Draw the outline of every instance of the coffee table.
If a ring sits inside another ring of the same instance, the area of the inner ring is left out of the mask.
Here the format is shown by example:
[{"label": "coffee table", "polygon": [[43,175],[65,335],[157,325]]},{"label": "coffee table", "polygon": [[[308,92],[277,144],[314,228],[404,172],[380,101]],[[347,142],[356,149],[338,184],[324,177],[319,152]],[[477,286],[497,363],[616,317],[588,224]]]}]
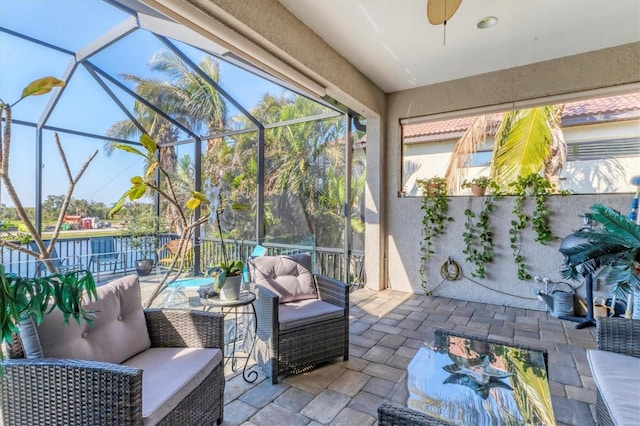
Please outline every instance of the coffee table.
[{"label": "coffee table", "polygon": [[502,342],[438,329],[433,343],[420,348],[408,366],[405,373],[392,390],[389,397],[378,406],[378,425],[467,425],[471,426],[486,425],[555,425],[547,374],[547,350],[506,344]]}]

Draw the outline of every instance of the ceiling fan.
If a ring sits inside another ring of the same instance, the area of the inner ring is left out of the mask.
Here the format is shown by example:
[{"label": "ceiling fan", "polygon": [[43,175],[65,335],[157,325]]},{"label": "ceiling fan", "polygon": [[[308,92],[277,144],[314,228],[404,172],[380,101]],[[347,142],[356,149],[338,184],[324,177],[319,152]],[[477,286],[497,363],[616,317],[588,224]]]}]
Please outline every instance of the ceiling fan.
[{"label": "ceiling fan", "polygon": [[427,8],[426,12],[429,23],[433,25],[438,25],[443,24],[444,28],[444,44],[446,44],[446,26],[447,22],[456,12],[463,0],[427,0]]}]

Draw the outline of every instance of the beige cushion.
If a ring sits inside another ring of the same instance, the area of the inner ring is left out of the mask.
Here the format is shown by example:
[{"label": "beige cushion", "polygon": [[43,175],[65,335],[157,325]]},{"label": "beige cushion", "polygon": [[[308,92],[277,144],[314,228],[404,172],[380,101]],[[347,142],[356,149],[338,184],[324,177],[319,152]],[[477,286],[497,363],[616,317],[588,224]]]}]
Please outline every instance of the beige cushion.
[{"label": "beige cushion", "polygon": [[640,358],[613,352],[589,349],[587,353],[588,360],[594,380],[599,390],[615,424],[620,425],[637,425],[640,418],[640,403],[638,399],[640,392]]},{"label": "beige cushion", "polygon": [[89,325],[86,321],[75,322],[72,318],[67,324],[63,324],[63,314],[58,310],[52,311],[37,328],[37,336],[40,342],[42,357],[66,358],[108,362],[119,364],[151,346],[141,302],[139,279],[136,275],[129,275],[97,288],[98,299],[88,304],[86,297],[84,303],[85,309],[92,312],[93,325]]},{"label": "beige cushion", "polygon": [[283,256],[262,256],[254,258],[250,260],[250,272],[252,280],[256,283],[272,291],[279,296],[279,302],[284,303],[294,301],[317,298],[317,294],[315,282],[311,269],[311,258],[308,253]]},{"label": "beige cushion", "polygon": [[344,309],[340,307],[323,301],[319,299],[309,299],[301,301],[291,302],[279,305],[279,329],[283,331],[321,321],[342,317],[344,314]]},{"label": "beige cushion", "polygon": [[222,352],[218,349],[202,348],[157,348],[153,347],[125,361],[123,365],[143,369],[142,382],[143,391],[142,400],[143,424],[148,425],[155,425],[170,412],[206,378],[216,366],[222,362],[223,358]]}]

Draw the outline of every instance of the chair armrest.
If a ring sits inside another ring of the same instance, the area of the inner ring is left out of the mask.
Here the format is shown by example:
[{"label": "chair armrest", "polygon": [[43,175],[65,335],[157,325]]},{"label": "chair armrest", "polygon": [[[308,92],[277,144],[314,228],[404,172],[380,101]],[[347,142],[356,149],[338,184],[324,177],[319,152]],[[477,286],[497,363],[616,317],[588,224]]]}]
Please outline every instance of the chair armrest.
[{"label": "chair armrest", "polygon": [[262,286],[255,284],[254,290],[256,294],[256,299],[253,303],[256,314],[257,322],[257,333],[259,338],[266,341],[277,334],[279,329],[279,296],[270,290]]},{"label": "chair armrest", "polygon": [[0,389],[3,419],[5,425],[44,424],[115,424],[125,425],[142,424],[142,370],[121,365],[108,363],[65,359],[40,358],[8,360],[2,363],[4,374],[0,381]]},{"label": "chair armrest", "polygon": [[185,347],[224,348],[224,323],[222,314],[215,312],[205,312],[201,311],[149,308],[144,311],[152,347]]},{"label": "chair armrest", "polygon": [[640,357],[640,320],[627,319],[616,317],[598,317],[597,321],[596,340],[598,349],[613,352]]},{"label": "chair armrest", "polygon": [[318,287],[319,297],[323,301],[348,309],[349,305],[349,291],[348,287],[344,282],[322,275],[315,275],[316,282]]}]

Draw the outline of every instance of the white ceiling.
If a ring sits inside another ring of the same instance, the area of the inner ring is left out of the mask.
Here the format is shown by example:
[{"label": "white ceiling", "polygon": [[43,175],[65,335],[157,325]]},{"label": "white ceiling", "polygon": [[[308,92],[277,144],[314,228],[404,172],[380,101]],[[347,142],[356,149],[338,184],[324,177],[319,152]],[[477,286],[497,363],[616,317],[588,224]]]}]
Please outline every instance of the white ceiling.
[{"label": "white ceiling", "polygon": [[[456,14],[448,22],[446,28],[446,45],[443,44],[443,26],[429,25],[426,15],[426,0],[280,0],[280,2],[385,92],[393,92],[595,50],[640,41],[640,0],[463,0]],[[493,28],[480,30],[475,27],[477,22],[486,16],[495,16],[500,20]]]}]

